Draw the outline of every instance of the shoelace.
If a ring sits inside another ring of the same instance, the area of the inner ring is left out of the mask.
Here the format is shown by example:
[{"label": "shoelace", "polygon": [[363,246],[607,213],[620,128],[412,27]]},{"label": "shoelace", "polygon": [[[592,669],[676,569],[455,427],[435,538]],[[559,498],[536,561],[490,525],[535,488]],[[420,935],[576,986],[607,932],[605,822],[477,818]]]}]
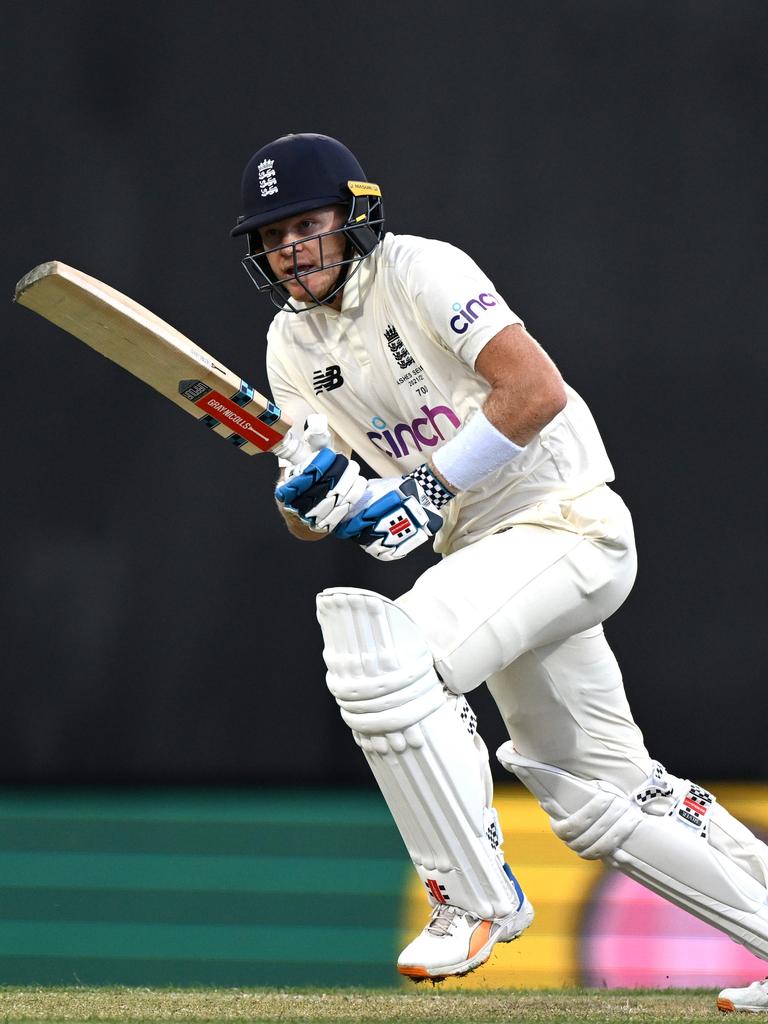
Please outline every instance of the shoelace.
[{"label": "shoelace", "polygon": [[438,937],[442,937],[450,934],[450,928],[457,918],[465,917],[470,925],[479,920],[475,915],[448,904],[436,907],[426,930],[431,934]]},{"label": "shoelace", "polygon": [[450,928],[454,921],[457,915],[461,913],[458,908],[448,905],[442,905],[436,908],[430,921],[427,927],[427,931],[434,936],[441,937],[450,934]]}]

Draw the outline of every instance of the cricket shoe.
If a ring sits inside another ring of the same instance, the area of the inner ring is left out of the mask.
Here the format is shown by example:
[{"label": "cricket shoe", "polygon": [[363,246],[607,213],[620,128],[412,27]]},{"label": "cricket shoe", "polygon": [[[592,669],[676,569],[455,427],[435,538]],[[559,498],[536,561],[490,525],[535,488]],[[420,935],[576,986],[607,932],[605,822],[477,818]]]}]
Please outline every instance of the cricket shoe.
[{"label": "cricket shoe", "polygon": [[400,954],[397,964],[399,973],[416,981],[431,980],[437,982],[451,976],[460,976],[475,970],[487,961],[496,942],[509,942],[519,937],[533,921],[534,911],[530,902],[523,895],[520,907],[501,919],[484,919],[452,905],[440,904],[434,908],[427,926]]},{"label": "cricket shoe", "polygon": [[731,1012],[738,1011],[755,1013],[762,1012],[768,1012],[768,978],[761,981],[757,981],[744,988],[727,988],[720,992],[717,1001],[717,1008],[722,1012]]}]

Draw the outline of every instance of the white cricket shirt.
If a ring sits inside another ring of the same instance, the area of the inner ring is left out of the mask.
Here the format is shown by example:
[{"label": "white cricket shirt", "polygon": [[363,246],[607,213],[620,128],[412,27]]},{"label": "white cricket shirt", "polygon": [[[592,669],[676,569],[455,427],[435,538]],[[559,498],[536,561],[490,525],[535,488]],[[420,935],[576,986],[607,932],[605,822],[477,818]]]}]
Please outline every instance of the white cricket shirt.
[{"label": "white cricket shirt", "polygon": [[[491,387],[473,368],[479,352],[503,327],[522,322],[471,258],[451,244],[412,236],[388,234],[343,289],[342,311],[320,306],[300,313],[278,312],[268,331],[267,370],[274,399],[301,432],[308,413],[325,413],[339,449],[355,452],[382,477],[395,477],[413,470],[460,430],[463,423],[482,405]],[[591,413],[579,395],[566,385],[568,404],[526,447],[525,453],[482,481],[475,489],[462,492],[442,509],[446,521],[435,541],[435,550],[446,554],[505,526],[527,509],[527,521],[536,521],[536,505],[549,499],[572,498],[613,479],[613,470]]]}]

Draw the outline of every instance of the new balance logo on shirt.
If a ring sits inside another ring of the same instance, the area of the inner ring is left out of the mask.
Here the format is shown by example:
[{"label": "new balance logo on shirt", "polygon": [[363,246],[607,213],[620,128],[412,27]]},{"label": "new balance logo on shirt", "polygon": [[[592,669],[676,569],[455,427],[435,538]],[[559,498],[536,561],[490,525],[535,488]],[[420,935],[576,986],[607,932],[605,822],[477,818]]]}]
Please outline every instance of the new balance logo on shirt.
[{"label": "new balance logo on shirt", "polygon": [[344,382],[339,365],[333,365],[320,370],[313,371],[313,385],[316,396],[323,391],[332,391],[342,386]]}]

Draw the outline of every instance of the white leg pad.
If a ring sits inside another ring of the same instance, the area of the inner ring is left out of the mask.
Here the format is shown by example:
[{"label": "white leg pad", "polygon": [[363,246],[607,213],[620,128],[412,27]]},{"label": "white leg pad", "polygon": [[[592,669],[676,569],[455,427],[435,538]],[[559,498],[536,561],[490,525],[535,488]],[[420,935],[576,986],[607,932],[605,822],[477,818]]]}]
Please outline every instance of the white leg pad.
[{"label": "white leg pad", "polygon": [[491,779],[486,748],[476,733],[475,719],[464,698],[447,693],[434,670],[432,656],[417,627],[402,609],[377,593],[351,588],[333,588],[318,595],[317,608],[324,639],[328,686],[370,765],[415,866],[432,901],[449,903],[484,918],[503,917],[522,905],[522,892],[505,870],[498,819],[491,805]]},{"label": "white leg pad", "polygon": [[645,784],[629,795],[609,783],[582,779],[555,767],[520,756],[510,741],[499,748],[498,759],[528,787],[549,816],[554,833],[585,859],[601,859],[650,889],[722,931],[762,959],[768,959],[768,849],[700,787],[667,774],[660,764]]}]

